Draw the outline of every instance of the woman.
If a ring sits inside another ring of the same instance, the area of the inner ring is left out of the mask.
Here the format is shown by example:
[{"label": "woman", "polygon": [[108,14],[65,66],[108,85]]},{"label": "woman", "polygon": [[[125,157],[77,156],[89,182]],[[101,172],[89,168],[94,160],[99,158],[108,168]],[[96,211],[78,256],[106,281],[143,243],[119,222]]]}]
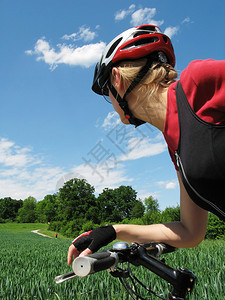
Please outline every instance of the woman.
[{"label": "woman", "polygon": [[124,124],[131,124],[138,126],[147,122],[158,128],[163,134],[168,145],[169,152],[176,169],[180,188],[180,209],[181,215],[180,222],[148,225],[128,225],[124,224],[103,226],[83,234],[74,240],[68,250],[68,265],[72,263],[73,257],[90,254],[96,251],[116,238],[126,241],[142,243],[153,242],[163,242],[176,247],[195,247],[203,240],[206,232],[208,210],[225,220],[225,202],[223,193],[225,181],[225,61],[206,60],[202,61],[193,61],[181,74],[180,80],[176,81],[177,73],[174,69],[175,59],[173,47],[169,38],[161,32],[158,27],[151,25],[143,25],[128,30],[119,35],[107,46],[99,63],[96,67],[92,89],[96,93],[108,98]]}]

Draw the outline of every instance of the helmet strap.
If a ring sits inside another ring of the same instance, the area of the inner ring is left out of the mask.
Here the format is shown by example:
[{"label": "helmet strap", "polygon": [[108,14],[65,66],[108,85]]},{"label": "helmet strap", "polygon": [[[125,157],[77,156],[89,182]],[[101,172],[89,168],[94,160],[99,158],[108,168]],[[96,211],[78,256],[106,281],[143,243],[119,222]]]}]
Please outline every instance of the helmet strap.
[{"label": "helmet strap", "polygon": [[140,83],[149,70],[149,69],[152,65],[155,60],[155,57],[150,57],[152,58],[147,58],[147,62],[146,63],[141,69],[134,79],[133,81],[128,88],[123,97],[124,98]]},{"label": "helmet strap", "polygon": [[130,124],[135,125],[135,127],[137,127],[145,123],[146,122],[141,120],[134,117],[134,116],[130,110],[128,106],[128,104],[124,97],[122,98],[111,83],[110,81],[108,85],[108,86],[113,96],[117,101],[119,104],[121,108],[124,112],[125,117],[129,120]]},{"label": "helmet strap", "polygon": [[154,60],[155,62],[155,57],[150,57],[152,58],[147,58],[147,62],[146,63],[141,69],[133,81],[130,85],[122,98],[118,93],[110,81],[109,80],[108,86],[111,92],[114,97],[118,102],[120,106],[124,112],[125,116],[129,121],[129,122],[137,127],[145,123],[147,123],[135,117],[134,116],[130,110],[128,106],[128,102],[126,100],[127,95],[140,83],[149,70],[153,62]]}]

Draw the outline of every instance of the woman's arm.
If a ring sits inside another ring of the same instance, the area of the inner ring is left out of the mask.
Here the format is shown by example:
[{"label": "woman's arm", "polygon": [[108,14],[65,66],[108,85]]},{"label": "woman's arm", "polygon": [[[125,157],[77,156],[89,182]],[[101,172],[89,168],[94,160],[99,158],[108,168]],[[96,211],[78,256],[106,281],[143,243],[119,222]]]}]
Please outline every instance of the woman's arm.
[{"label": "woman's arm", "polygon": [[[147,243],[150,242],[163,242],[175,247],[182,248],[189,248],[197,246],[204,238],[206,232],[207,224],[207,220],[208,212],[202,209],[195,204],[190,198],[187,193],[185,189],[178,173],[178,177],[180,186],[180,203],[181,217],[179,222],[175,222],[162,224],[144,225],[136,225],[124,224],[112,225],[115,230],[117,239],[129,242]],[[68,254],[68,265],[72,264],[72,259],[80,255],[82,256],[91,254],[92,252],[88,247],[81,253],[77,250],[73,244],[69,247]]]},{"label": "woman's arm", "polygon": [[125,241],[132,242],[146,243],[149,242],[163,242],[171,245],[175,247],[185,248],[194,247],[198,245],[204,238],[206,232],[207,224],[207,220],[208,212],[202,209],[193,202],[190,198],[185,189],[178,173],[178,178],[180,186],[180,201],[181,217],[180,222],[176,222],[161,224],[145,225],[141,225],[119,224],[113,226],[117,234],[117,238]]}]

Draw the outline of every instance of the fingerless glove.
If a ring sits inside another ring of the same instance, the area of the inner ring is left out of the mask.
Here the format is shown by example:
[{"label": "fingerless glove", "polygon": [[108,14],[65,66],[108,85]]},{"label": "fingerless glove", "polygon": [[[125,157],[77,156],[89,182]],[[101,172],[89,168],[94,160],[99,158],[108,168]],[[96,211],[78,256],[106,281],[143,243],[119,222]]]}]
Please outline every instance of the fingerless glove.
[{"label": "fingerless glove", "polygon": [[102,247],[113,241],[116,237],[116,232],[112,225],[105,225],[84,233],[79,236],[72,241],[72,243],[76,248],[79,252],[80,252],[88,248],[93,252],[97,251]]}]

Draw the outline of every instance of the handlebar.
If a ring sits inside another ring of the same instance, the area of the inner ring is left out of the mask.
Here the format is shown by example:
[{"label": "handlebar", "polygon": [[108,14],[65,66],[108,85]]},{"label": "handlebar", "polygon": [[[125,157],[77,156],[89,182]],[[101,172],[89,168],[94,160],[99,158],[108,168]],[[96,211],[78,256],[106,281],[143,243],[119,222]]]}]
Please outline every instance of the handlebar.
[{"label": "handlebar", "polygon": [[[141,244],[134,243],[130,245],[129,244],[120,242],[115,244],[112,249],[104,250],[100,252],[86,256],[76,258],[73,262],[72,266],[73,272],[58,276],[55,279],[56,283],[60,283],[71,278],[76,276],[80,277],[84,277],[90,274],[105,270],[108,270],[112,276],[122,278],[126,277],[125,272],[117,267],[118,263],[129,263],[135,266],[142,266],[148,269],[172,285],[172,290],[169,294],[169,300],[187,299],[186,296],[191,293],[193,288],[196,277],[191,271],[183,268],[174,269],[167,265],[161,260],[158,259],[162,253],[169,253],[177,250],[177,249],[163,243],[157,243]],[[143,286],[143,284],[132,274],[133,278]],[[132,272],[129,268],[126,274]],[[144,298],[135,298],[139,300]]]},{"label": "handlebar", "polygon": [[113,252],[108,251],[106,252],[101,252],[93,254],[86,256],[76,258],[73,262],[72,267],[72,268],[75,274],[79,277],[84,277],[90,274],[115,267],[116,265],[119,261],[119,256],[118,254]]}]

